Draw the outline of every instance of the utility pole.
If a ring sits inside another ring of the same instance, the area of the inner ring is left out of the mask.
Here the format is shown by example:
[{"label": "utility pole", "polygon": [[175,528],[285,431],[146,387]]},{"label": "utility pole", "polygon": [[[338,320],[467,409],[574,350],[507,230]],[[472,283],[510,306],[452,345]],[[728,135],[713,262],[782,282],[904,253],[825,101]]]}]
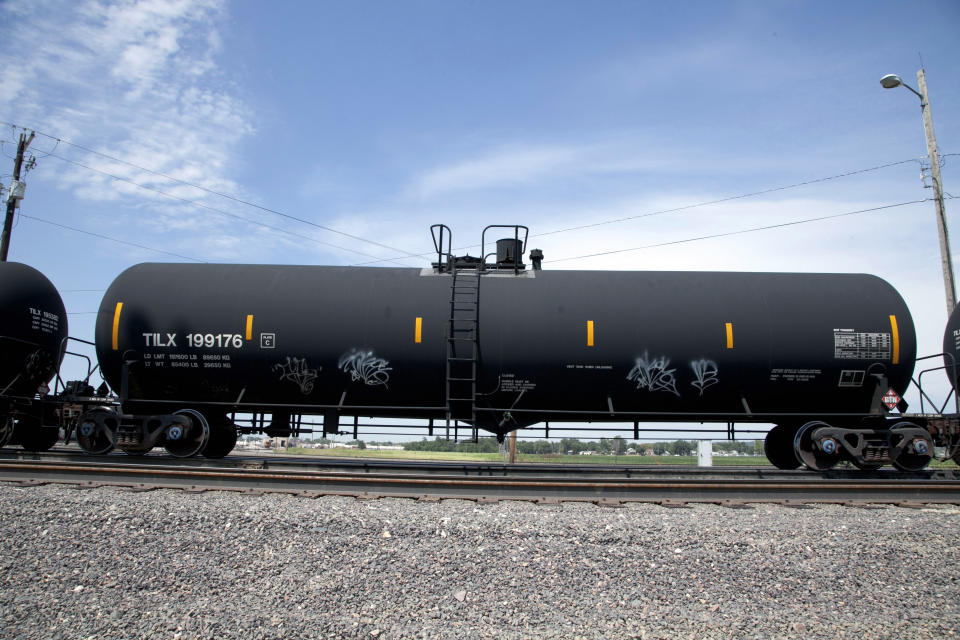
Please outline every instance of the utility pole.
[{"label": "utility pole", "polygon": [[934,194],[942,266],[944,277],[948,316],[952,313],[956,305],[956,292],[953,268],[948,236],[939,158],[932,119],[929,96],[926,85],[924,69],[920,69],[917,73],[918,87],[921,98],[922,115]]},{"label": "utility pole", "polygon": [[945,215],[945,210],[939,158],[932,119],[929,96],[926,85],[924,69],[917,71],[918,91],[903,82],[900,77],[894,74],[889,74],[881,78],[881,85],[887,89],[903,86],[920,98],[922,115],[934,194],[935,205],[948,316],[953,312],[956,305],[956,289]]},{"label": "utility pole", "polygon": [[34,132],[30,131],[29,137],[24,133],[20,133],[14,168],[13,179],[11,183],[7,201],[6,215],[0,240],[0,262],[6,262],[8,253],[14,215],[20,200],[24,197],[25,184],[20,179],[25,151],[34,138]]}]

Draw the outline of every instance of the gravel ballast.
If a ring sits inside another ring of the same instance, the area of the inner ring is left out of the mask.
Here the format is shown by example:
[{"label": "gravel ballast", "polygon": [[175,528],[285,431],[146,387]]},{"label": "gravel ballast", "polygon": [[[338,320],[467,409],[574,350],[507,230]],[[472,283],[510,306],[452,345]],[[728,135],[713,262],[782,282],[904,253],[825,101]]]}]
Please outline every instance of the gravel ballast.
[{"label": "gravel ballast", "polygon": [[79,491],[64,484],[28,487],[0,483],[0,637],[9,638],[592,638],[946,638],[960,631],[960,508],[947,506],[922,509],[816,506],[801,509],[763,504],[737,510],[709,504],[677,509],[639,503],[614,509],[579,503],[546,506],[523,502],[480,504],[459,500],[430,502],[396,499],[365,500],[165,490],[140,493],[109,487]]}]

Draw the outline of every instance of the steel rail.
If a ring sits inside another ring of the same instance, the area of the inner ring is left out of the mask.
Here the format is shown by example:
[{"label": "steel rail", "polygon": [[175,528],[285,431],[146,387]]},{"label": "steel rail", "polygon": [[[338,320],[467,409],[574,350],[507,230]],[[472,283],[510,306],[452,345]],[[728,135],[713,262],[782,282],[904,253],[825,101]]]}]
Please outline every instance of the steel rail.
[{"label": "steel rail", "polygon": [[806,469],[782,470],[769,466],[746,466],[728,465],[705,467],[665,464],[568,464],[543,462],[503,463],[491,461],[470,461],[340,457],[291,454],[251,455],[231,455],[222,459],[192,458],[179,458],[157,453],[135,456],[118,453],[94,455],[65,447],[44,452],[29,452],[18,450],[0,451],[0,460],[59,462],[137,466],[168,466],[223,469],[293,470],[320,471],[340,470],[355,473],[393,472],[428,476],[443,474],[467,476],[525,477],[560,476],[581,478],[602,477],[606,478],[695,477],[710,477],[753,479],[759,481],[794,479],[801,480],[820,479],[843,480],[960,480],[960,468],[933,468],[912,472],[903,472],[888,468],[871,471],[840,467],[820,472],[812,472]]},{"label": "steel rail", "polygon": [[1,461],[0,481],[118,484],[136,487],[249,490],[367,496],[425,497],[430,496],[475,499],[524,499],[634,501],[652,502],[665,501],[703,502],[732,501],[744,502],[823,501],[891,503],[907,501],[925,503],[960,504],[960,480],[894,479],[833,479],[820,477],[790,480],[655,478],[594,478],[583,480],[564,478],[529,478],[437,475],[426,477],[407,474],[363,472],[202,468],[147,465],[29,461]]}]

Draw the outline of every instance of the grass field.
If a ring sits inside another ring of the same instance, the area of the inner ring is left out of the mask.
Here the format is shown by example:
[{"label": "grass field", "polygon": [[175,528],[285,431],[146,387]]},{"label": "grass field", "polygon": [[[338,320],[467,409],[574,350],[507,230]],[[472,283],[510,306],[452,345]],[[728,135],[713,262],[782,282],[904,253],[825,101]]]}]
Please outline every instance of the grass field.
[{"label": "grass field", "polygon": [[[341,449],[320,449],[292,447],[284,451],[289,454],[306,455],[325,457],[405,460],[438,460],[460,462],[479,462],[502,463],[506,461],[504,456],[498,453],[479,453],[379,450]],[[694,456],[614,456],[592,455],[588,456],[574,455],[526,455],[518,454],[517,460],[521,463],[560,464],[647,465],[651,466],[696,465],[698,459]],[[771,466],[768,460],[762,456],[727,457],[713,456],[713,466],[737,466],[766,467]],[[957,465],[951,461],[941,462],[935,460],[930,464],[932,468],[956,469]]]},{"label": "grass field", "polygon": [[[359,458],[463,461],[504,463],[504,456],[498,453],[470,453],[448,452],[342,449],[320,449],[291,447],[285,451],[291,454]],[[517,455],[518,462],[550,464],[585,464],[664,465],[695,465],[697,461],[696,456],[616,456],[592,455],[588,456],[574,455]],[[769,466],[765,457],[720,457],[715,456],[713,460],[714,466]]]}]

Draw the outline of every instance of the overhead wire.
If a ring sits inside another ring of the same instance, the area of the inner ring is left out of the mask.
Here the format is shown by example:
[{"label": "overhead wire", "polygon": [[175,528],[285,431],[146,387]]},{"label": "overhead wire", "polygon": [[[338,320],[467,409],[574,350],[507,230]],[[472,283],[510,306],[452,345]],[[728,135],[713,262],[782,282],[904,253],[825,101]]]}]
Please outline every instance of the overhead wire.
[{"label": "overhead wire", "polygon": [[201,259],[172,252],[116,238],[66,225],[27,214],[22,213],[18,214],[23,218],[34,220],[46,224],[94,237],[163,254],[196,262],[203,263],[208,262]]},{"label": "overhead wire", "polygon": [[[43,132],[30,129],[39,135],[56,141],[57,145],[61,143],[81,150],[137,169],[177,183],[263,211],[323,230],[332,233],[370,244],[406,255],[408,257],[421,257],[416,254],[360,236],[352,234],[305,219],[295,216],[225,193],[184,180],[122,159]],[[63,160],[67,160],[61,156],[53,154],[52,150],[47,155]],[[18,125],[0,120],[0,124],[19,127]]]},{"label": "overhead wire", "polygon": [[[324,242],[311,237],[257,221],[151,187],[56,154],[50,151],[46,155],[149,191],[255,225],[375,259],[354,266],[396,261],[406,258],[420,258],[432,255],[432,252],[415,254],[364,238],[347,233],[275,210],[138,165],[37,130],[37,134],[84,151],[190,187],[280,216],[354,239],[366,242],[405,254],[389,258],[382,258],[355,250]],[[912,162],[921,162],[915,158],[898,161],[795,183],[667,209],[531,234],[531,237],[541,237],[683,211],[786,190],[879,170]],[[608,252],[552,260],[552,262],[585,258],[712,238],[801,224],[910,204],[925,201],[920,200],[874,208],[737,231]],[[91,235],[99,235],[62,225],[67,228]],[[475,248],[480,245],[468,245],[455,250]],[[945,154],[941,157],[955,156],[960,154]],[[8,122],[0,122],[15,127],[19,126]]]},{"label": "overhead wire", "polygon": [[771,188],[683,206],[598,222],[559,229],[531,235],[533,237],[539,237],[611,224],[683,211],[695,208],[723,203],[777,192],[865,173],[913,162],[920,162],[916,159],[907,159],[873,167],[845,172],[826,177],[814,179],[783,186]]},{"label": "overhead wire", "polygon": [[[250,224],[333,248],[377,259],[377,256],[361,251],[326,242],[312,237],[252,219],[196,201],[169,193],[157,188],[142,184],[125,177],[115,175],[103,170],[92,167],[71,159],[52,154],[48,157],[52,157],[121,182],[127,183],[138,188],[158,194],[162,196],[214,212],[221,215],[244,221]],[[392,258],[384,258],[383,261],[398,262],[406,258],[405,255]]]},{"label": "overhead wire", "polygon": [[[559,229],[530,235],[530,238],[541,237],[572,231],[612,224],[688,210],[786,190],[879,170],[913,162],[920,163],[918,159],[912,158],[867,168],[849,171],[829,176],[800,182],[746,193],[687,205],[592,223]],[[477,248],[481,245],[477,244],[455,248],[454,251]],[[369,262],[359,263],[354,266],[363,266],[384,261],[380,259]],[[420,257],[432,255],[432,253],[424,253]]]},{"label": "overhead wire", "polygon": [[551,259],[551,263],[590,258],[681,244],[710,239],[739,235],[761,231],[793,226],[834,219],[860,214],[886,210],[929,201],[931,199],[921,199],[912,201],[897,203],[835,214],[754,227],[734,231],[711,234],[627,248],[555,259]]}]

